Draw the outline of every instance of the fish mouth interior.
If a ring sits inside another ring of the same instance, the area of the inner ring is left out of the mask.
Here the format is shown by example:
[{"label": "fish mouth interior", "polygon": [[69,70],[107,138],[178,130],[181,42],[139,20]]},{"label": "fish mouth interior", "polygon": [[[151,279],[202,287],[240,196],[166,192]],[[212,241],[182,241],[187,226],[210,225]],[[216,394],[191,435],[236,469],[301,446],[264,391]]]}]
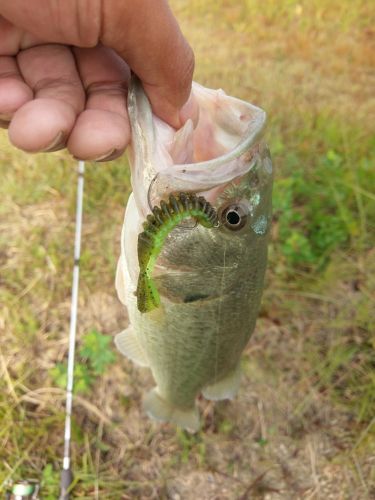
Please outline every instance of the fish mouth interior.
[{"label": "fish mouth interior", "polygon": [[154,122],[157,139],[163,144],[164,154],[168,154],[170,158],[169,164],[176,165],[196,165],[198,162],[203,169],[206,162],[210,163],[214,160],[228,161],[227,155],[231,152],[231,159],[239,156],[245,151],[251,147],[262,130],[265,122],[265,114],[263,110],[247,102],[228,96],[221,90],[215,90],[207,89],[194,82],[192,91],[199,108],[199,118],[194,128],[192,121],[188,120],[182,128],[176,131],[170,127],[167,134],[165,124],[158,121]]},{"label": "fish mouth interior", "polygon": [[205,92],[204,89],[197,88],[194,93],[199,105],[199,117],[198,122],[193,134],[194,150],[194,162],[202,162],[220,157],[237,146],[247,132],[251,121],[254,117],[255,109],[246,103],[227,96],[222,91],[218,91],[213,95],[209,92]]}]

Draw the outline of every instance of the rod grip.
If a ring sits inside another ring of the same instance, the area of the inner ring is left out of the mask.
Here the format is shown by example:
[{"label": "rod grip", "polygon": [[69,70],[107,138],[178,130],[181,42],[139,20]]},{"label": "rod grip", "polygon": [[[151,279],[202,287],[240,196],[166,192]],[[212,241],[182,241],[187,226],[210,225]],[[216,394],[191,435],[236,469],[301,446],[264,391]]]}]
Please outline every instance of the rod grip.
[{"label": "rod grip", "polygon": [[69,469],[63,469],[61,473],[60,488],[61,486],[60,492],[60,496],[59,500],[69,500],[69,496],[70,494],[69,490],[73,481],[73,474],[71,470]]}]

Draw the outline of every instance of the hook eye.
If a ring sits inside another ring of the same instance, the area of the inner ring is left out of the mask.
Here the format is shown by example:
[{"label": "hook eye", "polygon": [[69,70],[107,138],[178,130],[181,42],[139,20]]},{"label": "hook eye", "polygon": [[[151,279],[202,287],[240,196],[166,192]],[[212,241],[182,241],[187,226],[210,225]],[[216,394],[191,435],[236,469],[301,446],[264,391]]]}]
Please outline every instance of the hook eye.
[{"label": "hook eye", "polygon": [[[148,205],[151,213],[154,207],[151,198],[152,188],[156,181],[159,174],[159,172],[155,174],[155,175],[151,181],[148,189],[147,196]],[[187,223],[182,223],[177,225],[178,228],[184,230],[191,230],[196,228],[198,224],[198,222],[193,219],[189,219],[185,222]]]}]

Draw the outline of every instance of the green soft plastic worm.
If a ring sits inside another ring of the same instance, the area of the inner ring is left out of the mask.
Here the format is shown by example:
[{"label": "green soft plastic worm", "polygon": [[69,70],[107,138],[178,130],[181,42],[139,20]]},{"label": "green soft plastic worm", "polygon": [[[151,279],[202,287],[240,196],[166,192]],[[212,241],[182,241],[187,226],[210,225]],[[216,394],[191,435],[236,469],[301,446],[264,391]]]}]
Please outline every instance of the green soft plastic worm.
[{"label": "green soft plastic worm", "polygon": [[144,230],[138,237],[138,259],[140,269],[136,293],[137,297],[137,305],[140,312],[143,313],[149,312],[160,305],[160,297],[155,284],[151,276],[157,257],[161,251],[166,238],[171,231],[186,218],[195,218],[197,222],[208,228],[212,228],[218,226],[218,219],[216,211],[204,197],[186,193],[180,193],[176,196],[170,194],[168,203],[162,200],[159,207],[155,206],[143,224]]}]

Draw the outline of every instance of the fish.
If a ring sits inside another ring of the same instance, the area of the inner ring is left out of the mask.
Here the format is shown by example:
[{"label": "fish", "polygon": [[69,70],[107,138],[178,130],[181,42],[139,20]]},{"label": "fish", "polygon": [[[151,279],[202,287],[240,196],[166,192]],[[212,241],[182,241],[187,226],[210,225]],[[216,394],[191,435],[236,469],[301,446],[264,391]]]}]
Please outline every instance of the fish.
[{"label": "fish", "polygon": [[[201,424],[196,399],[201,396],[209,400],[234,399],[239,388],[241,377],[241,356],[254,330],[260,306],[267,262],[267,250],[271,224],[273,169],[269,149],[263,139],[266,114],[261,108],[218,90],[210,90],[193,81],[192,92],[199,108],[199,117],[196,124],[189,119],[178,131],[153,114],[151,106],[139,80],[133,75],[128,92],[128,109],[132,137],[128,152],[131,175],[132,192],[127,203],[121,235],[121,250],[116,273],[116,287],[119,299],[128,309],[129,326],[114,338],[119,351],[137,365],[150,368],[156,385],[144,396],[143,406],[147,415],[160,422],[169,422],[191,432],[198,431]],[[185,199],[185,209],[194,206],[210,212],[211,222],[188,210],[183,217],[176,217],[180,206]],[[166,220],[173,220],[165,231],[160,232]],[[145,299],[151,281],[149,302]],[[146,267],[152,253],[152,266]]]}]

